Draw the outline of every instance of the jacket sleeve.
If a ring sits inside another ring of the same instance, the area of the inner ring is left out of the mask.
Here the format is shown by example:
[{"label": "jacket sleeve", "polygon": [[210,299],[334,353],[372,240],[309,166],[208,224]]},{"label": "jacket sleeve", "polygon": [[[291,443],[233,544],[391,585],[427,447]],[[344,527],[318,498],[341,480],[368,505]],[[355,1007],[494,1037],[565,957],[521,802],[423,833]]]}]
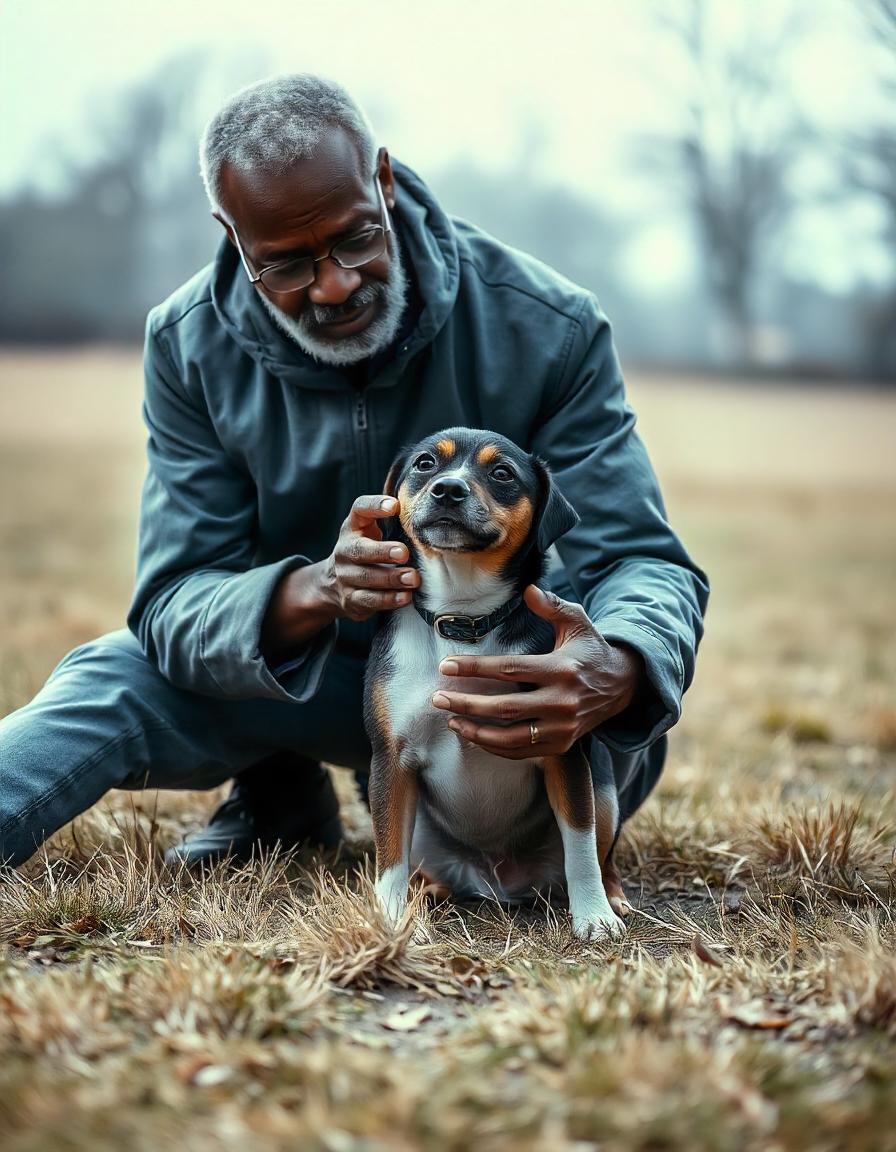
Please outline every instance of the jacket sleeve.
[{"label": "jacket sleeve", "polygon": [[680,718],[682,696],[692,679],[708,596],[708,582],[668,524],[658,483],[643,443],[635,429],[635,414],[626,402],[622,376],[609,324],[593,297],[588,296],[570,326],[556,384],[533,436],[533,449],[546,458],[559,486],[581,517],[580,523],[555,543],[570,586],[600,633],[608,640],[626,643],[643,655],[649,684],[629,708],[596,730],[595,735],[609,746],[624,752],[634,752],[651,744]]},{"label": "jacket sleeve", "polygon": [[136,586],[127,622],[149,659],[169,681],[182,688],[217,697],[266,697],[302,703],[314,696],[339,630],[336,621],[310,639],[275,676],[259,652],[261,624],[276,584],[288,571],[312,562],[298,553],[266,566],[253,567],[257,533],[257,497],[253,479],[223,450],[203,400],[194,398],[175,367],[164,332],[154,333],[150,314],[144,352],[145,395],[143,412],[148,431],[148,467],[141,500]]}]

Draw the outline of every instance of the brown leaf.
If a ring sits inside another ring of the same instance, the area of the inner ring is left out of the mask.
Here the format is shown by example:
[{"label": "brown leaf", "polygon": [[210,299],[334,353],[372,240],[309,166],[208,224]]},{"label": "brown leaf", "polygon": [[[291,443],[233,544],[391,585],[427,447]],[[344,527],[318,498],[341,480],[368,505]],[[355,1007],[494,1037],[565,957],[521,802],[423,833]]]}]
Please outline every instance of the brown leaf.
[{"label": "brown leaf", "polygon": [[744,1027],[766,1030],[778,1030],[786,1027],[793,1022],[794,1017],[791,1010],[781,1005],[769,1004],[760,1000],[756,999],[735,1007],[726,1013],[728,1019]]},{"label": "brown leaf", "polygon": [[402,1011],[396,1011],[382,1021],[383,1026],[389,1030],[406,1032],[416,1030],[423,1022],[431,1017],[431,1011],[425,1004]]},{"label": "brown leaf", "polygon": [[82,935],[88,935],[102,930],[102,924],[96,916],[88,914],[79,918],[75,921],[67,925],[67,930],[75,934]]},{"label": "brown leaf", "polygon": [[699,959],[711,965],[719,968],[723,967],[723,961],[716,952],[705,943],[698,932],[692,939],[692,949]]}]

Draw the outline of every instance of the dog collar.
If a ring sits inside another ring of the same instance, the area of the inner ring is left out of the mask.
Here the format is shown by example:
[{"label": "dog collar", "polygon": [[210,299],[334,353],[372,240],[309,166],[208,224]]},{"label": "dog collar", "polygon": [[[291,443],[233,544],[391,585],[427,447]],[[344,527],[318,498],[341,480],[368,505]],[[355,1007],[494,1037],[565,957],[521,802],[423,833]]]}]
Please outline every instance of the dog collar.
[{"label": "dog collar", "polygon": [[420,615],[429,625],[434,626],[439,635],[448,640],[476,643],[483,638],[499,624],[506,620],[523,601],[522,595],[516,595],[502,606],[487,615],[475,616],[447,613],[432,613],[419,604],[416,595],[413,599],[414,607]]}]

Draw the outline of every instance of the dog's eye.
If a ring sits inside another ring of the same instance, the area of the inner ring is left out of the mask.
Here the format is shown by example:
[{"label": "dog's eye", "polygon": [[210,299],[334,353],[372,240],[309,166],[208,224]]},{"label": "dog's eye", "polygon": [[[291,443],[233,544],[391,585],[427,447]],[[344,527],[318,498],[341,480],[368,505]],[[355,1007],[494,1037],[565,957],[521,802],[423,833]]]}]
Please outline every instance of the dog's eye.
[{"label": "dog's eye", "polygon": [[436,468],[436,463],[432,456],[426,455],[422,455],[414,461],[414,467],[418,470],[424,472],[428,472]]},{"label": "dog's eye", "polygon": [[508,467],[502,464],[495,467],[491,472],[491,476],[497,480],[503,482],[511,481],[515,479],[515,473]]}]

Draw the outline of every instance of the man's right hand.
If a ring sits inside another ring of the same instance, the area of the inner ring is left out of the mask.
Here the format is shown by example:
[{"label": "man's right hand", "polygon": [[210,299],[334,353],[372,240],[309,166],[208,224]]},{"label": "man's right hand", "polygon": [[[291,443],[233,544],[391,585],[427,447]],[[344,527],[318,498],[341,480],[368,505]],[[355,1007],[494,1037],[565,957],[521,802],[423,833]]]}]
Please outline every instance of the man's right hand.
[{"label": "man's right hand", "polygon": [[334,550],[327,559],[292,570],[278,584],[270,600],[261,629],[261,651],[270,668],[287,661],[300,646],[338,617],[364,621],[380,611],[393,610],[409,603],[412,590],[420,586],[421,578],[417,569],[399,567],[408,557],[408,548],[401,543],[384,541],[377,521],[398,514],[399,502],[384,495],[358,496],[342,526]]},{"label": "man's right hand", "polygon": [[339,615],[355,620],[366,620],[378,612],[392,610],[410,603],[412,590],[420,586],[421,578],[417,569],[400,566],[408,559],[408,549],[404,544],[383,540],[379,520],[398,515],[399,501],[383,494],[356,497],[348,516],[343,523],[333,552],[324,563],[323,576],[325,593]]}]

